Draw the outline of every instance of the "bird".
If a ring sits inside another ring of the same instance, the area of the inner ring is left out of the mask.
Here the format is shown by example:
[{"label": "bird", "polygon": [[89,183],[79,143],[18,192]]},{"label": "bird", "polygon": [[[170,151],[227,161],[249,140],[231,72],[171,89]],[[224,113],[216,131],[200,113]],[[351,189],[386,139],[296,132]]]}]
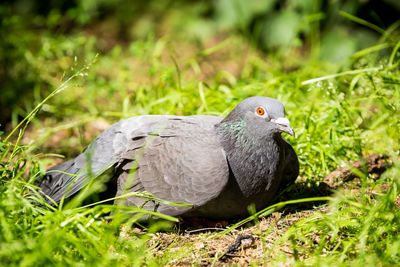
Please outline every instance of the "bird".
[{"label": "bird", "polygon": [[[168,215],[184,218],[195,217],[214,219],[230,219],[243,217],[249,214],[248,208],[251,204],[258,210],[269,206],[279,192],[294,182],[299,174],[299,163],[297,155],[292,146],[282,137],[282,133],[295,134],[285,114],[285,107],[279,100],[262,96],[252,96],[243,100],[225,117],[206,115],[178,116],[172,115],[149,115],[135,116],[115,123],[102,133],[77,157],[49,169],[39,184],[40,192],[52,203],[57,203],[66,198],[71,198],[91,182],[103,175],[108,174],[116,198],[115,203],[119,205],[134,206]],[[136,194],[126,194],[132,192],[147,193],[162,201],[151,201]],[[189,205],[169,205],[169,202],[184,203]]]}]

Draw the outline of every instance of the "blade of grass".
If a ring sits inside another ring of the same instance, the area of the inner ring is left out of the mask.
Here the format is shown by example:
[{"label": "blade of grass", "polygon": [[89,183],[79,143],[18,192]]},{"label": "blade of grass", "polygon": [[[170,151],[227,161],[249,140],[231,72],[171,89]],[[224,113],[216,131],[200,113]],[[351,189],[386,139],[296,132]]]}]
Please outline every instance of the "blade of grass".
[{"label": "blade of grass", "polygon": [[269,215],[275,211],[280,209],[288,205],[299,204],[303,203],[314,202],[330,201],[334,198],[330,197],[310,197],[312,198],[307,198],[292,200],[280,202],[272,205],[260,211],[259,211],[243,220],[236,223],[231,226],[225,230],[217,234],[224,235],[225,235],[231,232],[237,228],[255,219],[264,217]]},{"label": "blade of grass", "polygon": [[87,69],[86,67],[71,76],[58,87],[53,91],[36,106],[19,124],[10,132],[4,140],[4,142],[7,142],[16,131],[21,128],[21,126],[25,123],[26,123],[25,128],[24,126],[24,130],[26,127],[37,113],[39,112],[43,105],[45,103],[50,99],[67,88],[68,88],[69,83],[78,76],[82,75],[83,71]]},{"label": "blade of grass", "polygon": [[351,14],[344,11],[340,11],[339,14],[344,17],[350,20],[359,24],[367,27],[376,31],[381,34],[384,34],[385,32],[385,30],[365,20],[355,16]]},{"label": "blade of grass", "polygon": [[391,54],[389,60],[389,66],[393,66],[395,59],[397,53],[400,48],[400,40],[396,45]]},{"label": "blade of grass", "polygon": [[353,70],[346,71],[339,73],[328,75],[316,78],[315,78],[301,82],[301,84],[302,86],[307,85],[318,82],[327,80],[334,79],[338,77],[349,75],[354,75],[362,73],[368,73],[375,72],[379,71],[383,69],[382,67],[371,67],[373,68],[369,68]]}]

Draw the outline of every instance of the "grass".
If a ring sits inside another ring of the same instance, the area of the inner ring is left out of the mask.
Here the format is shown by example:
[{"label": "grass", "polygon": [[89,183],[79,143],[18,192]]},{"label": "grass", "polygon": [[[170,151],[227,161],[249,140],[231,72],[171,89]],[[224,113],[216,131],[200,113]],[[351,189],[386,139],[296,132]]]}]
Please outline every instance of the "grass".
[{"label": "grass", "polygon": [[[5,266],[85,265],[90,266],[138,266],[223,264],[318,265],[392,266],[400,263],[400,214],[399,209],[400,167],[399,163],[400,99],[399,43],[393,34],[383,38],[373,49],[365,50],[341,65],[330,65],[293,51],[285,56],[272,55],[266,59],[240,37],[232,36],[222,41],[214,41],[201,45],[190,42],[181,42],[167,37],[138,41],[126,46],[116,46],[106,54],[96,55],[92,38],[80,36],[56,40],[46,38],[42,40],[50,53],[45,56],[27,54],[39,78],[31,102],[36,105],[28,112],[16,107],[13,117],[24,116],[19,125],[14,119],[14,127],[0,136],[0,263]],[[187,234],[177,226],[171,226],[174,219],[166,216],[163,221],[153,223],[141,230],[134,228],[145,212],[140,210],[137,216],[128,216],[134,209],[103,204],[81,208],[75,205],[52,208],[37,193],[32,181],[42,175],[49,166],[77,154],[102,130],[110,124],[126,117],[145,114],[225,114],[242,99],[253,95],[266,95],[280,99],[285,104],[288,115],[297,136],[289,139],[299,156],[301,166],[298,184],[318,200],[329,200],[311,207],[302,205],[307,199],[289,193],[290,199],[266,210],[265,218],[251,217],[222,232]],[[326,175],[337,167],[372,153],[384,153],[392,159],[393,165],[377,181],[364,172],[357,172],[359,183],[349,188],[339,188],[330,198],[314,196],[312,190],[320,185]],[[239,233],[249,233],[256,237],[256,243],[250,249],[239,252],[239,257],[222,261],[220,256]],[[45,87],[56,88],[50,95],[45,91]],[[82,55],[79,59],[72,56],[75,52]],[[83,46],[70,46],[75,41]]]}]

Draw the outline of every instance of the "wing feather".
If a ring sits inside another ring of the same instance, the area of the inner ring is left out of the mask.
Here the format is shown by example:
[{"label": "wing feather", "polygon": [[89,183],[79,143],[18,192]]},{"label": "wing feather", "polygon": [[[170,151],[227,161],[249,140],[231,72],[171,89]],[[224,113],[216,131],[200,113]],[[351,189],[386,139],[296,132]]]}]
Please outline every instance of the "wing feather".
[{"label": "wing feather", "polygon": [[190,203],[194,207],[173,207],[162,204],[152,203],[136,197],[129,197],[123,201],[124,204],[142,206],[149,209],[157,209],[165,214],[178,215],[197,207],[218,196],[227,183],[229,176],[229,169],[225,155],[220,145],[214,130],[214,125],[220,121],[221,117],[207,116],[193,116],[189,117],[173,116],[143,116],[127,119],[115,124],[103,133],[81,154],[76,158],[48,171],[48,179],[41,183],[42,191],[55,201],[59,201],[62,197],[69,197],[75,194],[90,182],[110,168],[115,168],[114,173],[118,174],[117,185],[117,195],[121,195],[127,192],[147,191],[159,198],[169,201]]},{"label": "wing feather", "polygon": [[[135,176],[136,182],[141,184],[145,190],[162,199],[175,202],[183,202],[190,203],[194,207],[173,207],[162,204],[153,205],[147,204],[147,208],[158,208],[158,211],[172,215],[178,215],[202,205],[208,201],[217,197],[227,183],[229,176],[229,169],[225,155],[214,132],[214,125],[221,120],[217,117],[207,116],[196,116],[194,117],[174,117],[164,124],[164,128],[151,140],[147,140],[142,150],[136,154],[134,158],[138,163],[138,168]],[[126,200],[126,204],[142,205],[145,201],[134,196]],[[117,194],[122,194],[128,189],[121,186]]]}]

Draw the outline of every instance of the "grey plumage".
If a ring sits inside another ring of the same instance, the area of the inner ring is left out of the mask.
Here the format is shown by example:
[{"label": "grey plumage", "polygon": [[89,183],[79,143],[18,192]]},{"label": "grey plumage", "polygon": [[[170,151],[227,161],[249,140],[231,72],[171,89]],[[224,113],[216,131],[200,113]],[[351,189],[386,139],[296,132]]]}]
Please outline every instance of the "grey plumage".
[{"label": "grey plumage", "polygon": [[247,206],[254,204],[259,209],[268,205],[279,190],[294,181],[298,175],[299,167],[296,154],[291,146],[281,136],[281,131],[293,133],[288,122],[284,117],[284,107],[279,101],[264,97],[252,97],[244,100],[225,118],[213,116],[182,116],[150,115],[130,118],[116,123],[103,133],[81,154],[76,158],[50,169],[40,185],[43,193],[57,202],[63,197],[71,197],[89,183],[90,177],[97,177],[106,172],[114,176],[118,195],[128,192],[146,191],[161,199],[176,202],[189,203],[193,206],[179,207],[166,205],[131,196],[119,201],[119,204],[140,206],[174,216],[198,216],[212,218],[230,218],[247,215]]}]

